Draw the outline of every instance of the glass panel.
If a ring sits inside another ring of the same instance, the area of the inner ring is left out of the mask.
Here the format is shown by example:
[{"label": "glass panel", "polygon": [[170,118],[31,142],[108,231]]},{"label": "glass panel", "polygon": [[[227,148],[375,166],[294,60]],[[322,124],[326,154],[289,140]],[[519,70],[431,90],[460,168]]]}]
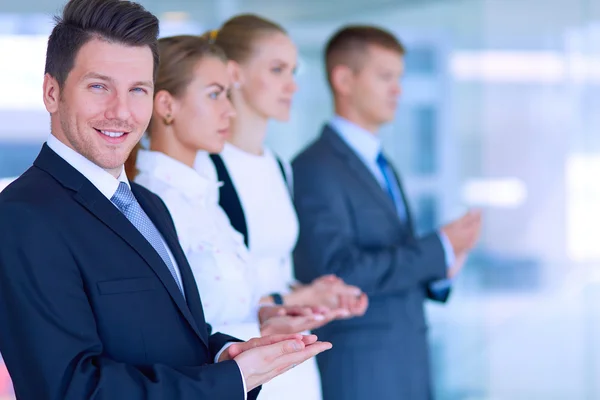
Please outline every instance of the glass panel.
[{"label": "glass panel", "polygon": [[19,176],[21,174],[30,167],[38,154],[40,150],[40,144],[16,143],[4,143],[0,142],[0,178],[7,178]]}]

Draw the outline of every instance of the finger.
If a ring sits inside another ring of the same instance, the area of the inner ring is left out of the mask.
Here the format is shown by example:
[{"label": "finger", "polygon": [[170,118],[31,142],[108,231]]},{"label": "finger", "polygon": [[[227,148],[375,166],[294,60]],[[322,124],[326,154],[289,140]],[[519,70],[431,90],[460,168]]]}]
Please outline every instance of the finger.
[{"label": "finger", "polygon": [[246,342],[235,343],[228,348],[230,356],[233,358],[237,357],[240,354],[251,349],[259,347],[272,345],[278,343],[285,341],[292,340],[302,340],[302,335],[298,334],[281,334],[277,335],[271,335],[258,338],[254,338]]},{"label": "finger", "polygon": [[319,328],[327,324],[333,320],[335,319],[335,314],[334,316],[331,312],[329,315],[325,316],[321,316],[321,318],[319,319],[315,319],[307,321],[305,325],[302,327],[298,327],[298,331],[300,332],[307,331],[311,331]]},{"label": "finger", "polygon": [[310,309],[312,309],[313,314],[326,314],[332,310],[328,307],[324,306],[314,306]]},{"label": "finger", "polygon": [[341,281],[341,279],[335,275],[333,274],[328,274],[330,275],[325,275],[318,278],[317,277],[317,281],[332,283]]},{"label": "finger", "polygon": [[354,303],[357,298],[356,296],[349,296],[345,295],[347,296],[339,296],[339,304],[338,308],[343,309],[350,309],[351,307]]},{"label": "finger", "polygon": [[317,342],[318,338],[316,335],[312,334],[308,335],[304,335],[302,339],[303,343],[307,346],[313,344]]},{"label": "finger", "polygon": [[294,332],[298,332],[309,331],[320,327],[324,325],[332,320],[332,316],[316,315],[315,316],[305,317],[295,317],[290,323],[290,327]]},{"label": "finger", "polygon": [[313,315],[313,309],[310,307],[306,306],[288,306],[290,307],[286,307],[286,315],[291,316],[308,316]]},{"label": "finger", "polygon": [[334,285],[332,288],[333,293],[334,293],[339,296],[343,296],[354,297],[360,296],[362,294],[362,290],[358,287],[350,285],[342,284],[338,284],[340,285]]},{"label": "finger", "polygon": [[300,340],[287,340],[268,345],[262,346],[253,350],[254,351],[259,351],[261,355],[261,358],[271,363],[272,363],[280,357],[287,354],[290,354],[304,350],[306,346],[302,338],[302,334]]},{"label": "finger", "polygon": [[262,321],[264,321],[274,317],[279,316],[285,315],[286,311],[284,307],[274,306],[262,306],[259,312]]},{"label": "finger", "polygon": [[467,220],[469,224],[478,223],[480,223],[482,219],[482,212],[479,210],[471,210],[467,215]]},{"label": "finger", "polygon": [[363,294],[360,299],[357,303],[355,309],[353,310],[353,314],[357,316],[363,316],[366,311],[368,307],[368,296],[365,295],[367,294]]},{"label": "finger", "polygon": [[338,308],[333,310],[329,313],[331,320],[338,319],[347,319],[352,317],[352,314],[350,309],[346,308]]},{"label": "finger", "polygon": [[304,347],[304,349],[298,351],[282,353],[274,360],[273,365],[275,371],[277,371],[277,375],[295,365],[298,365],[315,356],[318,354],[328,350],[332,348],[332,344],[328,342],[318,342],[318,341],[313,344]]}]

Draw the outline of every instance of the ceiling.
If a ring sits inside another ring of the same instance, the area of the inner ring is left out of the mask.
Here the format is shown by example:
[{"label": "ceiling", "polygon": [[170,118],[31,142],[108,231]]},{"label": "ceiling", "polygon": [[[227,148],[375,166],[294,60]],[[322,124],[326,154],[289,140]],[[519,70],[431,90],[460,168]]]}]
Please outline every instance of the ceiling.
[{"label": "ceiling", "polygon": [[[420,5],[440,0],[167,0],[139,0],[146,8],[160,16],[167,12],[186,12],[190,18],[202,24],[212,24],[220,22],[234,14],[242,12],[254,12],[282,23],[298,23],[310,21],[316,22],[334,19],[355,19],[363,14],[387,9]],[[31,13],[58,14],[66,0],[19,0],[17,1],[2,1],[0,8],[0,13]]]}]

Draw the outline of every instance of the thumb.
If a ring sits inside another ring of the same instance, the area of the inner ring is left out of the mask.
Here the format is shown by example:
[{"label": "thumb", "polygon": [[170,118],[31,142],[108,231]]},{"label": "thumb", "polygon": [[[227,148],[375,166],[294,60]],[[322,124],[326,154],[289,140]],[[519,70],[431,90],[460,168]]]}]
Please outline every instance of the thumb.
[{"label": "thumb", "polygon": [[236,344],[232,344],[226,351],[228,352],[230,359],[233,359],[240,355],[243,351],[242,346]]}]

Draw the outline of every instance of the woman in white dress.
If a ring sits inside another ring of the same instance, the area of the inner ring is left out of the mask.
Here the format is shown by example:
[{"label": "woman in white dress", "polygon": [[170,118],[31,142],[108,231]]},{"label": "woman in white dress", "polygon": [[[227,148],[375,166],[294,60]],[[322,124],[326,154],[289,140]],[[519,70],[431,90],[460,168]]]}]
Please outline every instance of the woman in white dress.
[{"label": "woman in white dress", "polygon": [[[191,36],[177,36],[159,40],[160,64],[155,87],[154,110],[148,131],[150,139],[150,150],[136,149],[126,164],[127,174],[162,198],[171,213],[181,245],[187,256],[201,296],[205,317],[215,330],[246,340],[263,335],[296,333],[319,326],[348,312],[343,310],[271,307],[269,296],[263,296],[254,282],[255,275],[249,263],[248,252],[241,235],[231,226],[227,217],[218,204],[219,185],[214,174],[200,174],[193,167],[198,151],[219,152],[222,148],[234,111],[227,97],[229,82],[223,53],[203,38]],[[357,289],[343,285],[331,285],[334,296],[347,294]],[[270,382],[262,387],[269,388]]]},{"label": "woman in white dress", "polygon": [[[293,305],[323,305],[335,308],[341,306],[350,309],[353,315],[361,315],[366,310],[367,302],[365,294],[341,305],[339,297],[332,297],[320,289],[323,283],[336,277],[324,277],[306,286],[296,284],[293,277],[291,255],[298,237],[298,222],[291,198],[291,171],[288,165],[277,158],[265,144],[268,120],[273,119],[285,122],[289,118],[291,101],[296,88],[294,76],[297,60],[297,49],[282,27],[255,15],[240,15],[229,20],[217,31],[212,34],[213,41],[224,50],[230,61],[228,66],[233,87],[231,97],[236,113],[228,143],[220,154],[211,156],[213,166],[207,166],[205,157],[199,157],[195,168],[203,173],[213,167],[222,185],[220,191],[220,204],[228,215],[231,223],[241,234],[250,251],[250,260],[255,276],[254,284],[276,304]],[[261,395],[264,399],[317,400],[322,399],[319,373],[314,359],[272,381]],[[302,387],[298,388],[297,382],[302,382]]]}]

